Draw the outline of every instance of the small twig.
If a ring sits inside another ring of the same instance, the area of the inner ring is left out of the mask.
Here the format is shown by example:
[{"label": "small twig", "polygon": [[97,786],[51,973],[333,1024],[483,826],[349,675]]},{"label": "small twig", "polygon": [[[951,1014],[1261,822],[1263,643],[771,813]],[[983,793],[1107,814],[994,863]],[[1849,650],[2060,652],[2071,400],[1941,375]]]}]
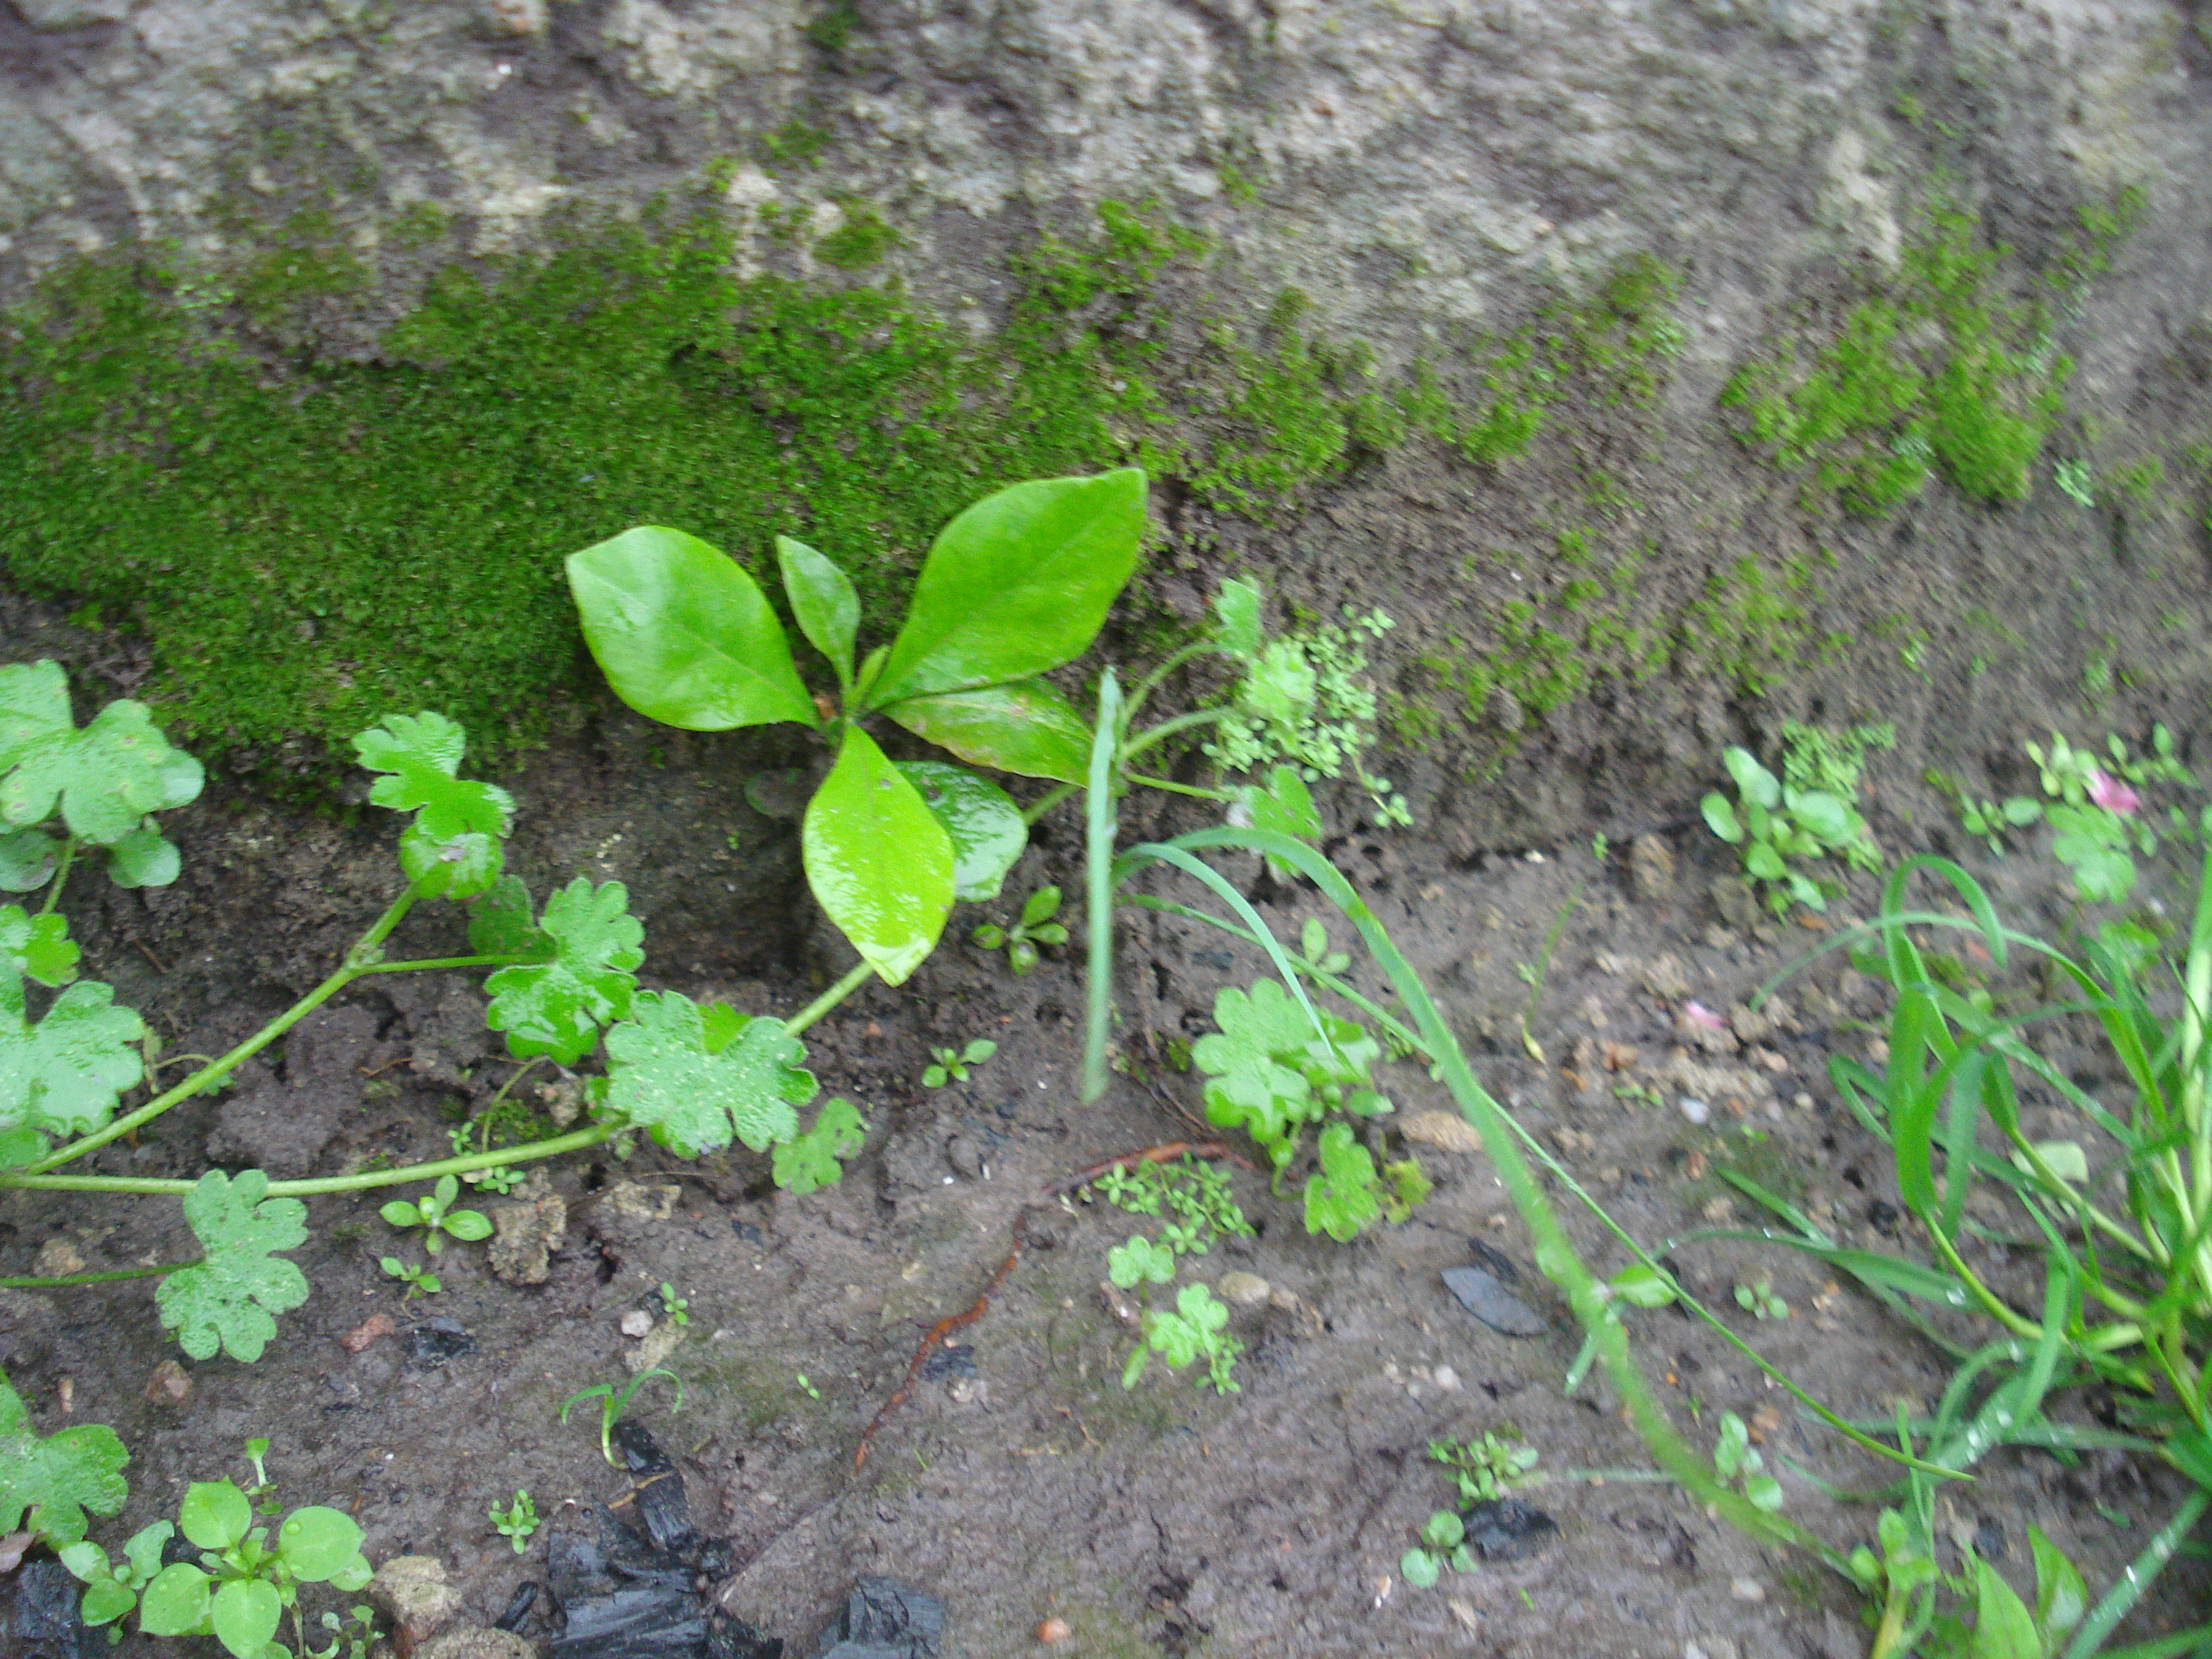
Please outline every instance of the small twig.
[{"label": "small twig", "polygon": [[398,1055],[373,1068],[365,1069],[358,1068],[358,1074],[365,1078],[374,1078],[390,1069],[404,1062],[412,1057],[411,1053]]},{"label": "small twig", "polygon": [[1021,1217],[1018,1215],[1014,1226],[1014,1243],[1012,1249],[973,1304],[965,1310],[940,1321],[924,1335],[898,1388],[884,1402],[864,1429],[854,1455],[853,1467],[857,1472],[866,1462],[871,1439],[885,1416],[908,1399],[933,1349],[946,1336],[975,1321],[986,1311],[990,1297],[1008,1277],[1022,1255]]},{"label": "small twig", "polygon": [[1187,1155],[1194,1158],[1222,1160],[1249,1170],[1257,1168],[1223,1142],[1175,1140],[1112,1158],[1051,1182],[1044,1190],[1047,1197],[1055,1197],[1075,1191],[1113,1170],[1125,1171],[1139,1163],[1163,1163]]}]

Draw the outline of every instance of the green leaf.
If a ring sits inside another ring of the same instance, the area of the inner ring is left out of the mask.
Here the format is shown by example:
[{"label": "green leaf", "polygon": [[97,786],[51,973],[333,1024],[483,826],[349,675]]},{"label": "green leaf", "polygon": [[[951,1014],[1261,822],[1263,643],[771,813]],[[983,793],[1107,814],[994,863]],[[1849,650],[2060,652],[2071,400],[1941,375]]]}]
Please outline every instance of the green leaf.
[{"label": "green leaf", "polygon": [[234,1482],[226,1480],[191,1484],[179,1506],[179,1526],[187,1540],[204,1550],[225,1551],[242,1540],[252,1526],[252,1503]]},{"label": "green leaf", "polygon": [[149,824],[119,837],[110,848],[109,874],[115,884],[127,889],[167,886],[174,882],[180,872],[180,856],[176,847]]},{"label": "green leaf", "polygon": [[452,1211],[442,1218],[443,1231],[461,1242],[478,1242],[489,1237],[494,1230],[492,1223],[481,1212],[468,1208]]},{"label": "green leaf", "polygon": [[62,842],[38,829],[25,828],[0,835],[0,890],[20,892],[34,890],[50,879],[58,866]]},{"label": "green leaf", "polygon": [[1668,1306],[1675,1300],[1675,1292],[1661,1272],[1639,1261],[1631,1264],[1607,1281],[1613,1296],[1632,1306],[1648,1310]]},{"label": "green leaf", "polygon": [[1790,791],[1786,793],[1786,809],[1802,826],[1831,847],[1842,845],[1852,838],[1854,813],[1841,798],[1822,791]]},{"label": "green leaf", "polygon": [[35,1028],[26,1020],[23,980],[9,963],[0,963],[0,1133],[22,1129],[69,1138],[100,1127],[109,1120],[120,1091],[139,1082],[144,1066],[138,1045],[146,1032],[136,1012],[112,1005],[112,988],[98,981],[79,981],[61,993]]},{"label": "green leaf", "polygon": [[1026,929],[1035,929],[1056,915],[1062,900],[1061,890],[1055,884],[1036,889],[1024,902],[1019,915],[1019,925]]},{"label": "green leaf", "polygon": [[935,538],[920,573],[912,605],[870,696],[872,706],[884,706],[908,697],[998,684],[1036,674],[1073,659],[1089,647],[1112,603],[1134,570],[1146,521],[1146,480],[1140,470],[1126,469],[1093,477],[1035,481],[999,491],[961,512]]},{"label": "green leaf", "polygon": [[1410,1585],[1422,1589],[1433,1587],[1439,1579],[1439,1565],[1436,1558],[1425,1550],[1416,1547],[1408,1549],[1401,1556],[1401,1577]]},{"label": "green leaf", "polygon": [[82,732],[74,726],[65,677],[58,664],[44,661],[0,668],[0,769],[9,774],[0,784],[0,819],[17,827],[40,824],[58,808],[70,831],[84,841],[107,846],[137,828],[146,814],[185,805],[198,796],[204,779],[199,763],[168,744],[143,704],[126,699],[107,704]]},{"label": "green leaf", "polygon": [[1723,763],[1737,786],[1741,798],[1770,811],[1780,805],[1783,793],[1778,781],[1746,750],[1738,746],[1731,746],[1723,750]]},{"label": "green leaf", "polygon": [[17,1530],[27,1511],[33,1517],[33,1528],[53,1543],[74,1543],[83,1537],[85,1510],[106,1516],[119,1512],[128,1497],[127,1484],[121,1472],[130,1461],[128,1452],[112,1428],[99,1425],[76,1425],[42,1439],[33,1431],[26,1407],[5,1377],[0,1373],[0,1534]]},{"label": "green leaf", "polygon": [[800,1196],[842,1179],[842,1162],[857,1155],[865,1143],[865,1126],[854,1103],[835,1097],[823,1105],[813,1127],[775,1146],[773,1172],[776,1186]]},{"label": "green leaf", "polygon": [[183,1351],[196,1360],[212,1358],[219,1347],[231,1358],[248,1364],[258,1358],[276,1329],[272,1316],[298,1307],[308,1297],[308,1282],[296,1264],[273,1253],[297,1247],[307,1237],[305,1206],[296,1199],[265,1197],[269,1177],[260,1170],[246,1170],[233,1177],[217,1170],[205,1174],[183,1200],[184,1212],[206,1255],[203,1261],[167,1275],[156,1292],[161,1324],[175,1331]]},{"label": "green leaf", "polygon": [[2006,821],[2014,826],[2022,827],[2037,822],[2043,815],[2043,805],[2033,798],[2013,795],[2003,801],[2001,811]]},{"label": "green leaf", "polygon": [[498,878],[502,854],[499,844],[511,829],[514,802],[507,792],[494,785],[456,777],[466,741],[461,728],[440,713],[427,712],[416,715],[392,715],[381,726],[356,734],[352,742],[363,769],[385,774],[371,787],[369,801],[388,810],[414,811],[416,818],[401,836],[398,853],[404,872],[431,895],[466,897],[486,890]]},{"label": "green leaf", "polygon": [[951,838],[919,793],[863,731],[848,725],[836,762],[809,804],[802,828],[803,858],[811,891],[822,908],[879,976],[891,986],[903,982],[935,947],[954,896],[954,851]]},{"label": "green leaf", "polygon": [[528,890],[520,878],[505,874],[471,903],[468,944],[476,954],[527,956],[550,961],[558,950],[555,941],[536,925]]},{"label": "green leaf", "polygon": [[360,1552],[364,1535],[361,1528],[343,1511],[323,1506],[307,1506],[294,1511],[279,1528],[276,1541],[278,1553],[289,1570],[302,1581],[322,1582],[342,1571]]},{"label": "green leaf", "polygon": [[1249,661],[1258,654],[1263,635],[1261,590],[1256,585],[1238,577],[1224,580],[1213,604],[1216,619],[1215,642],[1217,650],[1237,659]]},{"label": "green leaf", "polygon": [[78,1616],[83,1624],[96,1628],[125,1616],[137,1605],[137,1594],[132,1589],[110,1577],[88,1583],[83,1594]]},{"label": "green leaf", "polygon": [[[1324,1013],[1319,1017],[1326,1036],[1277,981],[1263,978],[1246,991],[1228,986],[1218,993],[1214,1017],[1218,1031],[1202,1036],[1193,1047],[1193,1062],[1211,1078],[1204,1094],[1208,1120],[1224,1127],[1243,1125],[1262,1146],[1287,1156],[1288,1143],[1300,1125],[1318,1117],[1323,1109],[1316,1089],[1343,1092],[1364,1085],[1368,1067],[1381,1056],[1379,1047],[1352,1022]],[[1378,1096],[1376,1109],[1388,1109]]]},{"label": "green leaf", "polygon": [[[1310,788],[1297,767],[1281,763],[1272,768],[1267,787],[1248,786],[1238,793],[1251,827],[1308,841],[1318,840],[1322,827]],[[1278,872],[1288,874],[1288,866],[1280,860],[1271,859],[1269,863]]]},{"label": "green leaf", "polygon": [[1457,1547],[1465,1538],[1464,1522],[1456,1512],[1447,1510],[1433,1512],[1420,1534],[1423,1543],[1433,1549],[1447,1552]]},{"label": "green leaf", "polygon": [[144,1592],[140,1604],[140,1623],[143,1632],[157,1636],[191,1635],[205,1630],[210,1614],[212,1580],[204,1570],[185,1562],[167,1566],[155,1577]]},{"label": "green leaf", "polygon": [[501,968],[485,981],[492,998],[484,1018],[490,1029],[505,1033],[509,1053],[518,1060],[545,1054],[563,1066],[572,1065],[597,1046],[600,1027],[626,1015],[635,990],[635,970],[644,960],[642,923],[628,913],[626,887],[616,881],[595,887],[580,876],[549,899],[538,927],[557,951],[550,962]]},{"label": "green leaf", "polygon": [[639,993],[629,1019],[609,1030],[606,1105],[684,1158],[696,1158],[728,1146],[733,1135],[756,1152],[792,1139],[798,1130],[795,1108],[812,1099],[819,1086],[811,1074],[798,1066],[806,1055],[804,1045],[775,1018],[740,1017],[736,1037],[717,1051],[709,1048],[702,1011],[689,999],[674,993]]},{"label": "green leaf", "polygon": [[569,556],[565,566],[587,644],[618,698],[650,719],[680,728],[707,731],[786,721],[819,725],[818,714],[799,677],[781,624],[753,578],[718,549],[681,531],[641,526]]},{"label": "green leaf", "polygon": [[166,1520],[160,1520],[149,1524],[132,1535],[125,1547],[131,1576],[141,1584],[149,1582],[161,1570],[163,1548],[175,1532],[174,1524]]},{"label": "green leaf", "polygon": [[1033,679],[906,699],[887,706],[881,712],[901,726],[969,763],[1019,775],[1077,783],[1083,780],[1091,737],[1090,727],[1074,708],[1043,681]]},{"label": "green leaf", "polygon": [[1976,1625],[1969,1652],[1970,1659],[2042,1659],[2043,1649],[2036,1632],[2033,1619],[2025,1604],[1989,1564],[1977,1557],[1974,1561],[1977,1608]]},{"label": "green leaf", "polygon": [[2036,1604],[2033,1621],[2048,1639],[2067,1635],[2079,1625],[2087,1609],[2086,1585],[2080,1571],[2038,1527],[2030,1522],[2027,1532],[2036,1570]]},{"label": "green leaf", "polygon": [[966,769],[934,762],[901,762],[896,768],[914,787],[948,835],[954,852],[954,897],[964,901],[985,901],[997,896],[1004,877],[1027,846],[1028,830],[1018,807],[1002,789]]},{"label": "green leaf", "polygon": [[802,634],[830,662],[841,686],[851,686],[860,611],[859,598],[852,582],[836,564],[814,549],[789,537],[777,536],[775,544],[785,592]]},{"label": "green leaf", "polygon": [[1756,878],[1771,881],[1784,880],[1789,873],[1787,868],[1770,842],[1764,841],[1753,842],[1745,851],[1744,862],[1747,871]]},{"label": "green leaf", "polygon": [[1132,1235],[1124,1244],[1109,1249],[1108,1260],[1109,1279],[1119,1287],[1132,1288],[1142,1283],[1168,1284],[1175,1277],[1176,1258],[1172,1249],[1139,1235]]},{"label": "green leaf", "polygon": [[1309,1178],[1305,1190],[1305,1222],[1309,1233],[1324,1233],[1341,1243],[1348,1243],[1381,1214],[1376,1188],[1376,1170],[1372,1157],[1344,1122],[1330,1122],[1322,1132],[1319,1141],[1320,1171]]},{"label": "green leaf", "polygon": [[281,1620],[283,1604],[276,1588],[264,1579],[255,1578],[225,1582],[215,1592],[209,1613],[211,1632],[237,1659],[261,1659]]},{"label": "green leaf", "polygon": [[396,1199],[380,1206],[379,1212],[381,1218],[393,1227],[404,1230],[424,1225],[424,1218],[420,1209],[412,1202]]},{"label": "green leaf", "polygon": [[66,918],[58,912],[30,916],[18,905],[0,906],[0,962],[23,975],[51,988],[58,988],[74,980],[80,952],[76,945],[69,939]]}]

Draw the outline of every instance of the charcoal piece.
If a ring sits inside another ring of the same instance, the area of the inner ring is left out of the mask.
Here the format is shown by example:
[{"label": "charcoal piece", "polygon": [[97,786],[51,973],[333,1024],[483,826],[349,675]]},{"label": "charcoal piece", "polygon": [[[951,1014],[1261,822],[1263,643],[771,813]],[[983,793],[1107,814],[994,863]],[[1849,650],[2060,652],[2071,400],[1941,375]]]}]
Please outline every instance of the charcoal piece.
[{"label": "charcoal piece", "polygon": [[475,1352],[477,1344],[458,1321],[441,1315],[410,1330],[406,1336],[409,1364],[416,1369],[433,1369]]},{"label": "charcoal piece", "polygon": [[541,1587],[534,1581],[526,1581],[517,1588],[501,1614],[495,1622],[495,1628],[503,1632],[514,1632],[518,1631],[536,1603]]},{"label": "charcoal piece", "polygon": [[688,1585],[681,1589],[666,1586],[638,1586],[569,1604],[564,1632],[546,1645],[551,1659],[696,1659],[705,1647],[708,1634],[703,1605]]},{"label": "charcoal piece", "polygon": [[1502,1562],[1517,1560],[1533,1553],[1559,1532],[1557,1522],[1547,1514],[1519,1499],[1507,1498],[1480,1502],[1462,1512],[1467,1547],[1483,1560]]},{"label": "charcoal piece", "polygon": [[717,1614],[710,1623],[705,1659],[783,1659],[785,1644],[779,1638],[769,1637],[744,1621]]},{"label": "charcoal piece", "polygon": [[613,1445],[621,1452],[629,1472],[637,1474],[653,1474],[671,1470],[674,1466],[645,1425],[625,1418],[614,1424],[611,1436]]},{"label": "charcoal piece", "polygon": [[871,1577],[858,1579],[847,1603],[825,1635],[816,1659],[951,1659],[944,1638],[945,1607],[939,1599],[886,1577]]},{"label": "charcoal piece", "polygon": [[1542,1317],[1505,1287],[1499,1276],[1486,1267],[1463,1267],[1444,1270],[1442,1275],[1445,1285],[1467,1310],[1491,1328],[1506,1335],[1529,1339],[1547,1334],[1549,1326]]},{"label": "charcoal piece", "polygon": [[17,1639],[14,1644],[0,1643],[11,1659],[91,1659],[107,1651],[106,1633],[88,1629],[78,1621],[79,1582],[56,1559],[44,1557],[25,1560],[15,1574],[15,1598],[13,1617],[6,1628]]},{"label": "charcoal piece", "polygon": [[975,1377],[978,1374],[972,1346],[945,1344],[934,1349],[925,1361],[921,1374],[922,1380],[936,1381],[950,1377]]},{"label": "charcoal piece", "polygon": [[692,1524],[683,1477],[672,1469],[656,1474],[640,1485],[632,1494],[635,1510],[654,1548],[690,1564],[702,1542]]}]

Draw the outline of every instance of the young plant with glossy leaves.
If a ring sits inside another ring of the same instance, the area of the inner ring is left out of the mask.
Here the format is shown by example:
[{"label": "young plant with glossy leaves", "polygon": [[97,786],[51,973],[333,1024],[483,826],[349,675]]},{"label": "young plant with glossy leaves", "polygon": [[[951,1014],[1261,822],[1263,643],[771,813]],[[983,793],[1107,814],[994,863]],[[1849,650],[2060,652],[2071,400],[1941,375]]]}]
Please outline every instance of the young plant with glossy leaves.
[{"label": "young plant with glossy leaves", "polygon": [[237,1659],[265,1659],[285,1609],[295,1609],[301,1583],[329,1583],[342,1590],[357,1590],[368,1583],[372,1572],[360,1549],[364,1534],[349,1516],[324,1505],[296,1509],[274,1531],[255,1525],[252,1501],[234,1482],[225,1480],[191,1485],[179,1506],[178,1529],[200,1552],[198,1563],[179,1562],[165,1567],[145,1585],[140,1599],[140,1629],[155,1636],[211,1634]]}]

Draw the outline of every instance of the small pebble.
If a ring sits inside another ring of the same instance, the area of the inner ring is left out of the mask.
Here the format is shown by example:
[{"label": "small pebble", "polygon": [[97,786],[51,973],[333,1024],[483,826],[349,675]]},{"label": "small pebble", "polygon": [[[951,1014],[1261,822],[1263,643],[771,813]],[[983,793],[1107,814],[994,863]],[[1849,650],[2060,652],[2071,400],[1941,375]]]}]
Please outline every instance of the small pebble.
[{"label": "small pebble", "polygon": [[1750,1577],[1739,1576],[1731,1580],[1731,1594],[1737,1600],[1751,1603],[1763,1602],[1767,1595],[1762,1584]]},{"label": "small pebble", "polygon": [[1693,1125],[1703,1126],[1709,1121],[1711,1109],[1707,1103],[1700,1099],[1686,1096],[1680,1098],[1679,1104],[1682,1115]]},{"label": "small pebble", "polygon": [[1067,1639],[1072,1634],[1072,1628],[1066,1620],[1056,1616],[1044,1620],[1036,1628],[1036,1639],[1042,1644],[1055,1644]]},{"label": "small pebble", "polygon": [[635,1339],[642,1338],[650,1333],[653,1327],[654,1322],[651,1315],[642,1310],[633,1310],[624,1314],[620,1322],[619,1328],[624,1336]]},{"label": "small pebble", "polygon": [[1815,1103],[1813,1095],[1808,1092],[1801,1092],[1793,1097],[1793,1104],[1801,1110],[1812,1110]]},{"label": "small pebble", "polygon": [[1218,1283],[1217,1291],[1223,1300],[1232,1305],[1246,1307],[1261,1304],[1269,1300],[1272,1286],[1263,1279],[1247,1272],[1233,1271],[1224,1275]]},{"label": "small pebble", "polygon": [[1441,1365],[1435,1368],[1431,1379],[1434,1386],[1443,1392],[1455,1392],[1461,1388],[1461,1381],[1455,1369],[1448,1365]]},{"label": "small pebble", "polygon": [[144,1396],[149,1402],[158,1405],[180,1406],[187,1402],[192,1391],[191,1379],[181,1365],[174,1360],[165,1360],[155,1367],[144,1390]]}]

